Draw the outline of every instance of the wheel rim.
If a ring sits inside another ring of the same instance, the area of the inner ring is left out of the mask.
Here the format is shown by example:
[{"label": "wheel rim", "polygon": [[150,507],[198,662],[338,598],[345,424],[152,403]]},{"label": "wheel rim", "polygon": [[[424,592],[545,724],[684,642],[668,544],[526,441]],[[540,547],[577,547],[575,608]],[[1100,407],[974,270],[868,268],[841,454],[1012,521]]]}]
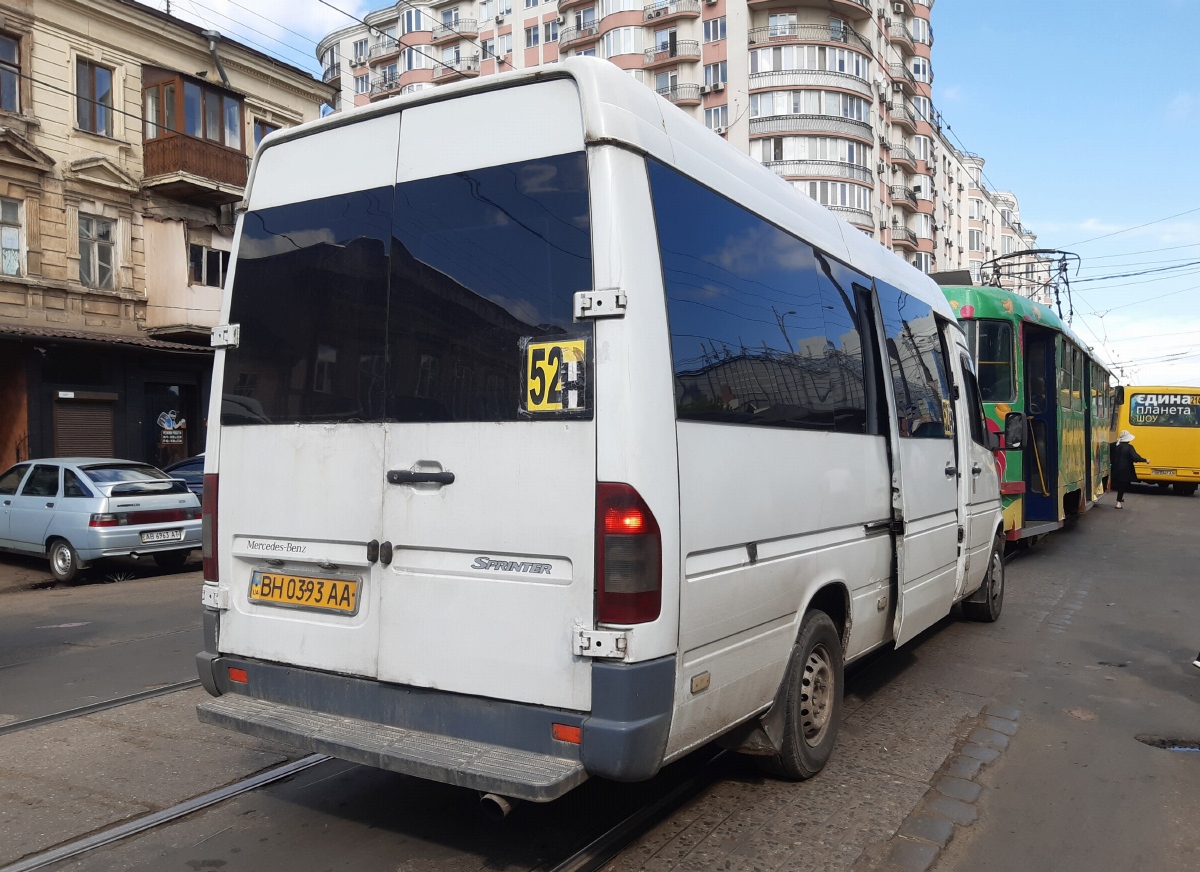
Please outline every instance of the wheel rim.
[{"label": "wheel rim", "polygon": [[827,732],[835,694],[835,677],[831,655],[824,645],[818,644],[810,653],[805,662],[801,683],[800,706],[800,718],[805,742],[811,746],[819,745]]},{"label": "wheel rim", "polygon": [[51,557],[52,565],[57,573],[63,575],[67,574],[72,568],[73,562],[70,549],[64,545],[60,543],[53,548]]},{"label": "wheel rim", "polygon": [[990,573],[991,577],[990,582],[990,599],[994,609],[1001,602],[1004,590],[1004,569],[1002,555],[995,551],[992,556]]}]

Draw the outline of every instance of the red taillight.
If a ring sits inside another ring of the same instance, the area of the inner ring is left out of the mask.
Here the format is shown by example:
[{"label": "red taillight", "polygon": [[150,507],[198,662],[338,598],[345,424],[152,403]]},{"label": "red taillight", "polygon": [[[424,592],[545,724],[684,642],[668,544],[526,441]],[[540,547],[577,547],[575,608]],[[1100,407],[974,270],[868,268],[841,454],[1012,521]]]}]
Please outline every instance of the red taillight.
[{"label": "red taillight", "polygon": [[660,613],[662,579],[661,534],[653,513],[634,488],[627,484],[599,482],[597,487],[596,596],[597,621],[601,623],[630,624],[654,621]]},{"label": "red taillight", "polygon": [[89,524],[90,527],[113,527],[121,525],[124,521],[119,514],[102,514],[94,513],[90,515]]},{"label": "red taillight", "polygon": [[217,540],[218,474],[205,474],[203,480],[202,505],[201,509],[202,531],[203,577],[205,581],[218,582],[217,559],[218,555]]}]

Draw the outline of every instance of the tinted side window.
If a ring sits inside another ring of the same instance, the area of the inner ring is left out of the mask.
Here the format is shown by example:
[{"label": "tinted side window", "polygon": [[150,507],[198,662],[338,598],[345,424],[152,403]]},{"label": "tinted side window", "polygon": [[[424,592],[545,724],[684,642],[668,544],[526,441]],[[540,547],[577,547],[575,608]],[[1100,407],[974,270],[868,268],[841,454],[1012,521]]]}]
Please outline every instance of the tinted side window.
[{"label": "tinted side window", "polygon": [[886,340],[896,398],[898,420],[901,436],[924,438],[948,438],[953,436],[953,416],[945,354],[936,318],[931,307],[917,299],[885,283],[877,282],[876,286],[886,335]]},{"label": "tinted side window", "polygon": [[982,405],[978,383],[975,375],[971,370],[971,361],[964,355],[961,359],[961,364],[966,391],[966,402],[969,409],[969,423],[972,440],[980,445],[987,446],[985,415]]},{"label": "tinted side window", "polygon": [[573,294],[593,287],[587,157],[580,152],[403,183],[397,187],[393,230],[392,275],[388,321],[387,419],[394,421],[504,421],[520,419],[523,379],[522,340],[551,340],[591,332],[590,322],[574,323]]},{"label": "tinted side window", "polygon": [[54,465],[47,465],[39,464],[34,466],[33,470],[21,491],[21,496],[57,496],[59,485],[59,467]]},{"label": "tinted side window", "polygon": [[89,489],[71,469],[64,469],[63,473],[64,497],[92,497],[93,495]]},{"label": "tinted side window", "polygon": [[18,487],[25,473],[29,469],[29,464],[19,464],[12,467],[0,476],[0,494],[10,495],[15,494]]},{"label": "tinted side window", "polygon": [[852,285],[855,275],[761,218],[655,161],[648,162],[670,322],[677,414],[679,419],[861,433],[867,429],[862,347]]},{"label": "tinted side window", "polygon": [[243,220],[233,288],[230,321],[241,325],[240,345],[226,353],[222,408],[222,424],[245,424],[359,420],[382,417],[385,328],[387,316],[388,247],[390,239],[393,188],[386,187],[249,212]]}]

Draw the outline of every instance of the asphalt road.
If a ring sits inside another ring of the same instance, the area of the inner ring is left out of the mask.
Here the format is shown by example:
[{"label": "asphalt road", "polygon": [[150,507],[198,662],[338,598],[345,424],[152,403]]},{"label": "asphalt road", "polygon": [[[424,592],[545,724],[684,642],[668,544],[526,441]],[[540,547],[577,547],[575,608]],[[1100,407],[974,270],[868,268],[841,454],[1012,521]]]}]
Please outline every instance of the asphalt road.
[{"label": "asphalt road", "polygon": [[0,593],[0,724],[58,712],[195,678],[194,656],[202,647],[200,594],[201,576],[197,571],[178,574],[152,576],[118,582]]}]

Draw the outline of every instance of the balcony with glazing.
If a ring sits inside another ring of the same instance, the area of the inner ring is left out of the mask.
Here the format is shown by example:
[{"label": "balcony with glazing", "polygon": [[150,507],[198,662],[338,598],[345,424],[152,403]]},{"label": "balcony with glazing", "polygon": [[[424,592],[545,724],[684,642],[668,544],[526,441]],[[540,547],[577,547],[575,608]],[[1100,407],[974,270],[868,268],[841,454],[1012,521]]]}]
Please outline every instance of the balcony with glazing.
[{"label": "balcony with glazing", "polygon": [[574,26],[561,29],[559,33],[559,43],[560,49],[571,43],[578,43],[597,39],[599,34],[600,21],[594,21],[580,26]]},{"label": "balcony with glazing", "polygon": [[851,119],[833,115],[813,114],[790,114],[763,116],[750,119],[750,136],[792,133],[811,133],[846,136],[873,143],[874,135],[871,124]]},{"label": "balcony with glazing", "polygon": [[660,0],[644,6],[644,21],[648,24],[659,24],[686,18],[700,18],[702,6],[701,0]]},{"label": "balcony with glazing", "polygon": [[477,20],[463,18],[447,23],[437,24],[432,28],[431,43],[436,44],[453,41],[464,37],[473,38],[478,34],[479,28]]},{"label": "balcony with glazing", "polygon": [[890,196],[893,204],[912,212],[917,211],[918,205],[917,197],[915,191],[911,188],[901,185],[892,185],[890,188]]},{"label": "balcony with glazing", "polygon": [[677,105],[699,105],[701,101],[701,88],[700,84],[682,83],[673,86],[655,89],[658,95]]},{"label": "balcony with glazing", "polygon": [[442,61],[436,65],[434,72],[434,79],[438,81],[450,81],[465,78],[472,78],[478,75],[480,71],[480,59],[478,55],[469,56],[450,61]]},{"label": "balcony with glazing", "polygon": [[870,82],[851,74],[836,71],[814,70],[780,70],[766,72],[754,73],[749,76],[749,89],[753,91],[796,87],[822,89],[830,88],[851,91],[869,100],[874,97]]},{"label": "balcony with glazing", "polygon": [[644,55],[643,66],[648,69],[666,65],[682,60],[687,61],[698,60],[700,56],[700,45],[698,41],[692,40],[680,40],[672,44],[665,44],[645,50]]},{"label": "balcony with glazing", "polygon": [[850,46],[854,48],[864,49],[869,53],[874,53],[869,40],[857,31],[847,26],[834,26],[819,24],[777,24],[754,28],[748,32],[749,46],[754,47],[777,44],[814,43],[831,43]]},{"label": "balcony with glazing", "polygon": [[852,19],[863,19],[872,17],[872,8],[869,0],[822,0],[822,2],[797,2],[797,0],[747,0],[749,9],[773,9],[777,8],[794,9],[798,6],[816,6]]},{"label": "balcony with glazing", "polygon": [[764,162],[764,165],[780,176],[787,178],[819,178],[852,181],[870,185],[874,184],[873,172],[867,167],[839,161],[817,160],[781,160]]}]

